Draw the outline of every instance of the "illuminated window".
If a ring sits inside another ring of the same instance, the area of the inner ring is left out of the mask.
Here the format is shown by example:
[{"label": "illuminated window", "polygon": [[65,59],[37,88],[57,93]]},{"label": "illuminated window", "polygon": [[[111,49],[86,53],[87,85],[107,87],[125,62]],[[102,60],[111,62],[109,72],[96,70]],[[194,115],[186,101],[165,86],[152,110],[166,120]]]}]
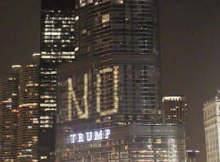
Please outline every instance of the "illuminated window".
[{"label": "illuminated window", "polygon": [[156,143],[159,144],[161,144],[161,139],[156,139]]},{"label": "illuminated window", "polygon": [[93,3],[93,0],[88,0],[88,3],[91,3],[89,4]]},{"label": "illuminated window", "polygon": [[116,0],[116,3],[121,4],[123,4],[123,0]]},{"label": "illuminated window", "polygon": [[82,34],[86,34],[87,32],[86,28],[85,30],[84,28],[82,31]]},{"label": "illuminated window", "polygon": [[43,160],[47,159],[47,156],[41,156],[42,161]]},{"label": "illuminated window", "polygon": [[79,16],[76,16],[75,19],[77,22],[79,20]]},{"label": "illuminated window", "polygon": [[80,6],[82,7],[86,6],[86,0],[80,0]]},{"label": "illuminated window", "polygon": [[106,23],[110,21],[110,16],[108,12],[107,14],[103,14],[102,17],[102,23]]},{"label": "illuminated window", "polygon": [[148,143],[153,143],[153,139],[149,138],[148,141]]},{"label": "illuminated window", "polygon": [[77,47],[76,46],[75,51],[78,51],[79,49],[79,47]]}]

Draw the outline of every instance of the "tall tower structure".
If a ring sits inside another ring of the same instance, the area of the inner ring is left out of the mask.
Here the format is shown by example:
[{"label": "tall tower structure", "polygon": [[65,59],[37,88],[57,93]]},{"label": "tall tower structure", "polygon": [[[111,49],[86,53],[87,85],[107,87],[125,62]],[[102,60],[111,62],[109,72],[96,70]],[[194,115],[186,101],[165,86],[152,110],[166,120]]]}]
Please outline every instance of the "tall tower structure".
[{"label": "tall tower structure", "polygon": [[[161,98],[160,93],[161,88],[160,87],[160,58],[159,43],[158,14],[157,1],[153,0],[143,2],[138,0],[132,1],[128,0],[98,1],[83,1],[76,1],[76,45],[75,50],[77,63],[84,61],[94,65],[101,73],[97,72],[97,76],[99,80],[98,85],[102,90],[100,92],[100,101],[101,106],[110,113],[112,108],[115,108],[114,112],[118,111],[118,107],[121,107],[119,111],[122,113],[131,114],[139,116],[142,121],[146,123],[159,121],[161,116],[160,105]],[[124,81],[120,82],[122,92],[120,102],[118,94],[115,93],[119,87],[118,83],[119,79]],[[86,69],[88,71],[93,69],[89,66],[75,71],[78,73]],[[114,84],[110,82],[114,80]],[[102,101],[104,99],[107,101]],[[92,110],[95,106],[94,104]]]},{"label": "tall tower structure", "polygon": [[33,56],[36,61],[30,64],[26,65],[21,68],[19,83],[19,106],[18,111],[19,109],[18,121],[17,142],[18,146],[17,153],[17,161],[15,162],[38,162],[38,148],[39,142],[38,144],[39,138],[39,96],[40,74],[40,69],[38,60],[40,55],[38,54],[34,54]]},{"label": "tall tower structure", "polygon": [[76,0],[75,13],[75,37],[76,41],[75,46],[76,60],[70,65],[64,65],[59,70],[59,83],[57,131],[56,149],[56,162],[77,162],[81,161],[96,162],[113,162],[124,161],[128,162],[153,161],[162,161],[185,162],[185,148],[184,133],[181,126],[172,125],[154,124],[160,122],[162,116],[160,107],[161,97],[160,92],[161,88],[160,65],[158,5],[158,0]]},{"label": "tall tower structure", "polygon": [[17,146],[17,120],[19,103],[18,98],[18,90],[19,84],[18,86],[19,78],[19,73],[21,66],[19,65],[15,65],[13,66],[12,67],[13,73],[9,75],[1,77],[0,88],[0,140],[0,147],[1,145],[0,152],[0,161],[3,162],[13,162],[16,160]]},{"label": "tall tower structure", "polygon": [[220,149],[219,147],[220,143],[220,132],[219,134],[220,126],[220,122],[219,124],[220,118],[220,103],[219,92],[218,90],[218,94],[214,100],[210,101],[205,103],[203,108],[204,120],[205,135],[206,143],[206,152],[207,162],[211,162],[220,161],[220,153],[219,155]]},{"label": "tall tower structure", "polygon": [[54,161],[55,139],[55,120],[57,109],[57,71],[58,65],[60,65],[73,62],[74,56],[74,0],[42,0],[41,13],[41,43],[40,74],[40,100],[39,121],[40,125],[39,140],[39,161],[43,161],[50,162]]}]

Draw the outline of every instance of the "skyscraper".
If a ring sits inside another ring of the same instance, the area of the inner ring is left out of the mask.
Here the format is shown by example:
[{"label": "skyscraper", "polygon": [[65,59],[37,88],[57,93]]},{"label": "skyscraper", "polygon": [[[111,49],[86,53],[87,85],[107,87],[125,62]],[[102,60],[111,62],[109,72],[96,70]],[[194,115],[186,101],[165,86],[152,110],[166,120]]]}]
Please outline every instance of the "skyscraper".
[{"label": "skyscraper", "polygon": [[19,65],[15,65],[13,66],[12,67],[13,73],[9,75],[1,77],[0,88],[0,140],[0,161],[3,162],[13,162],[16,160],[17,150],[17,121],[19,102],[18,97],[19,83],[18,85],[19,79],[19,73],[21,66]]},{"label": "skyscraper", "polygon": [[97,162],[119,162],[123,161],[138,162],[146,160],[149,161],[166,161],[181,162],[185,161],[185,139],[183,130],[181,126],[171,125],[155,124],[161,122],[162,117],[160,100],[161,101],[160,87],[161,82],[160,71],[160,60],[158,18],[158,0],[76,0],[75,13],[75,37],[76,41],[75,45],[76,59],[71,65],[64,65],[59,70],[59,81],[58,110],[56,148],[57,148],[56,157],[57,162],[76,162],[80,161]]},{"label": "skyscraper", "polygon": [[[174,95],[170,96],[164,96],[162,100],[163,116],[164,122],[167,123],[178,124],[183,125],[185,130],[186,144],[186,148],[190,150],[189,147],[188,129],[188,106],[187,101],[185,96],[177,95]],[[187,151],[187,156],[192,155],[191,151],[189,154]],[[191,157],[187,157],[189,162],[190,159],[191,161]]]},{"label": "skyscraper", "polygon": [[[132,1],[128,0],[124,1],[119,0],[107,1],[109,0],[97,1],[85,1],[76,1],[76,36],[76,45],[75,49],[77,62],[73,65],[76,69],[76,73],[82,73],[87,69],[88,72],[92,71],[94,76],[95,74],[94,82],[97,82],[96,91],[100,91],[98,96],[100,96],[100,107],[104,108],[107,114],[112,114],[113,111],[118,113],[118,107],[121,107],[120,112],[123,113],[137,115],[142,121],[147,123],[160,121],[159,120],[161,116],[160,105],[161,98],[160,93],[160,64],[159,41],[158,18],[158,14],[157,1],[153,0],[143,2],[138,0]],[[119,87],[118,80],[122,80],[120,87],[123,92],[120,97],[122,98],[119,103],[119,97],[117,93]],[[91,104],[91,109],[93,109],[97,106]],[[92,99],[94,104],[95,104],[96,97]],[[92,116],[97,112],[93,110]]]},{"label": "skyscraper", "polygon": [[220,92],[218,92],[218,94],[214,100],[210,101],[205,103],[203,108],[204,120],[205,135],[206,143],[206,148],[207,162],[215,162],[220,161],[220,153],[219,155],[220,150],[219,146],[220,144],[220,131],[219,133],[220,127],[220,122],[219,124],[220,118],[220,100],[219,96]]},{"label": "skyscraper", "polygon": [[171,96],[164,96],[162,100],[162,105],[163,111],[162,109],[163,114],[163,118],[165,123],[180,124],[184,125],[186,137],[186,141],[187,149],[190,149],[188,148],[189,146],[188,129],[188,106],[187,102],[186,97],[179,95],[175,95]]},{"label": "skyscraper", "polygon": [[163,106],[164,118],[166,123],[180,124],[184,124],[187,128],[188,120],[188,107],[186,97],[182,96],[167,96],[163,97]]},{"label": "skyscraper", "polygon": [[39,151],[39,161],[54,161],[55,141],[55,120],[57,108],[57,69],[59,65],[72,62],[74,58],[74,1],[72,0],[42,0],[41,21],[41,49],[40,68],[41,72],[40,81],[40,106],[39,117],[40,121],[39,143],[38,147]]},{"label": "skyscraper", "polygon": [[[39,125],[39,92],[40,74],[40,70],[39,63],[38,62],[33,62],[33,63],[26,65],[21,68],[19,80],[19,109],[18,107],[19,113],[18,118],[17,145],[18,143],[17,150],[17,161],[15,162],[38,162],[38,153]],[[33,54],[34,58],[37,61],[37,57],[41,56],[38,54]]]}]

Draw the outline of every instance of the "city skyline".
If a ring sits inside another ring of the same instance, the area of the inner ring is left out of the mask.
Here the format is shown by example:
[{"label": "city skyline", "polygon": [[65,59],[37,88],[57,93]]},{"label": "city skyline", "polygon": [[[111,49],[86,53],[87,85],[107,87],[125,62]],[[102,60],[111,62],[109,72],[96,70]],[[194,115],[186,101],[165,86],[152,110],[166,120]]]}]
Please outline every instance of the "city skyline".
[{"label": "city skyline", "polygon": [[186,160],[184,128],[180,125],[165,125],[162,123],[161,102],[161,71],[159,37],[158,0],[148,0],[144,1],[140,0],[94,0],[90,1],[82,0],[76,0],[75,15],[75,45],[76,60],[71,64],[60,66],[58,73],[58,78],[59,82],[58,89],[58,104],[56,142],[56,162],[67,162],[71,161],[76,162],[82,161],[93,162],[110,162],[129,161],[133,162],[146,161],[164,161],[183,162]]},{"label": "city skyline", "polygon": [[[218,84],[219,79],[217,78],[218,70],[217,62],[212,61],[212,65],[195,58],[195,56],[200,57],[201,53],[203,50],[207,52],[207,57],[203,52],[202,60],[210,61],[208,57],[217,58],[214,52],[218,53],[217,43],[213,41],[207,42],[206,41],[210,39],[209,35],[202,35],[204,31],[212,34],[216,33],[209,30],[204,29],[208,28],[212,29],[211,26],[215,21],[215,17],[209,15],[218,15],[217,7],[213,6],[220,2],[214,1],[210,4],[200,1],[200,5],[196,4],[199,3],[194,1],[188,2],[176,2],[169,0],[165,2],[161,2],[160,13],[161,22],[160,26],[161,30],[161,41],[163,62],[163,73],[164,94],[174,94],[178,93],[186,95],[189,100],[190,110],[192,113],[190,120],[192,124],[190,128],[198,129],[199,131],[203,131],[202,126],[202,103],[214,96],[216,87]],[[36,34],[35,38],[29,36],[27,40],[23,39],[22,42],[30,42],[30,46],[27,47],[27,43],[19,46],[20,39],[12,38],[12,40],[19,45],[14,45],[15,49],[13,53],[17,51],[17,53],[21,54],[22,59],[13,57],[14,63],[22,64],[24,56],[31,58],[30,53],[39,51],[37,38],[39,34]],[[33,28],[26,28],[26,30],[20,33],[28,33],[31,35],[35,33],[32,29],[34,29],[39,32],[33,24],[38,24],[35,22],[34,23],[30,23]],[[29,4],[32,5],[31,10],[27,11],[23,11],[23,14],[33,12],[38,13],[39,11],[34,7],[37,3],[30,1]],[[199,141],[205,138],[196,139],[196,133],[193,133],[192,138],[195,139],[195,146],[200,145],[199,147],[204,147],[204,144],[199,144]],[[1,63],[4,62],[10,63],[10,58],[9,60],[6,50],[4,53],[4,46],[3,48],[3,52],[1,52],[6,60],[1,59]],[[202,18],[193,23],[192,22],[199,15],[201,11],[203,11]],[[201,124],[192,123],[192,117],[199,118],[199,123]],[[183,60],[188,65],[181,69],[178,63],[183,64],[181,60]],[[194,49],[191,45],[195,44],[195,41],[202,49]],[[201,98],[202,99],[197,99],[200,93],[196,93],[195,91],[200,91],[204,88]],[[206,42],[199,41],[199,33],[200,32]],[[208,47],[202,46],[203,42],[213,44]],[[7,6],[6,2],[3,2],[3,7],[11,9],[12,7]],[[3,69],[5,70],[7,66],[3,66],[1,70],[0,74],[4,74]],[[11,39],[9,34],[9,37],[3,36],[3,40]],[[168,21],[171,24],[169,29],[166,24]],[[208,69],[201,69],[200,71],[201,66],[206,66]],[[31,43],[30,39],[36,40],[36,43]],[[182,16],[183,20],[179,21],[178,16]],[[204,5],[208,9],[204,11],[202,10]],[[13,5],[12,1],[9,0],[7,3]],[[212,21],[205,24],[199,27],[200,25],[208,21]],[[39,17],[36,14],[36,19],[31,21],[36,21]],[[217,40],[216,35],[211,40]],[[198,11],[193,10],[197,5]],[[184,75],[178,76],[177,70],[178,72]],[[211,12],[205,16],[206,11]],[[188,26],[183,23],[190,22]],[[186,31],[181,28],[188,27]],[[27,54],[23,53],[20,51],[27,51]],[[174,54],[180,57],[170,57],[174,55]],[[24,5],[24,1],[22,1],[20,5]],[[12,34],[15,29],[12,26]],[[28,61],[28,59],[24,59],[24,63]],[[194,76],[197,72],[198,76],[194,78]],[[198,32],[194,29],[198,27]],[[190,44],[185,40],[189,40],[191,44]],[[212,88],[207,88],[208,84]],[[182,15],[186,13],[187,17]],[[24,18],[23,22],[28,20]],[[193,57],[188,56],[191,53]],[[168,78],[173,75],[172,79]],[[213,27],[217,30],[217,26]],[[189,75],[185,75],[187,71]],[[201,84],[197,85],[198,81]],[[26,18],[34,16],[27,16]],[[190,87],[183,87],[187,85]],[[16,12],[19,9],[15,9]],[[167,19],[163,18],[167,16]],[[167,40],[170,43],[166,43]],[[212,10],[209,8],[213,7]],[[164,68],[165,67],[171,67],[169,68]],[[192,26],[193,24],[197,26]],[[183,55],[185,53],[187,56]],[[191,94],[192,92],[196,94]],[[199,126],[199,129],[196,127]],[[10,30],[10,26],[8,30]]]}]

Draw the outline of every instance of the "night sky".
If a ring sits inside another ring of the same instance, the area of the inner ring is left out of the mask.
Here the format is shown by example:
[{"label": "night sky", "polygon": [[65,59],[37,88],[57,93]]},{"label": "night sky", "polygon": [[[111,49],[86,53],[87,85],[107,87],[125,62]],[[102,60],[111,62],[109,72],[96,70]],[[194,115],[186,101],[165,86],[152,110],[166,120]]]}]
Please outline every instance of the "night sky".
[{"label": "night sky", "polygon": [[[202,108],[204,102],[214,97],[217,88],[220,84],[220,62],[219,58],[220,52],[220,25],[219,21],[220,9],[220,0],[160,0],[160,20],[161,40],[163,87],[163,94],[183,94],[188,98],[189,106],[189,126],[191,147],[200,149],[202,151],[201,160],[205,161],[205,140],[204,138]],[[40,20],[40,0],[0,0],[0,76],[10,71],[11,64],[24,64],[30,62],[32,53],[39,52]]]}]

